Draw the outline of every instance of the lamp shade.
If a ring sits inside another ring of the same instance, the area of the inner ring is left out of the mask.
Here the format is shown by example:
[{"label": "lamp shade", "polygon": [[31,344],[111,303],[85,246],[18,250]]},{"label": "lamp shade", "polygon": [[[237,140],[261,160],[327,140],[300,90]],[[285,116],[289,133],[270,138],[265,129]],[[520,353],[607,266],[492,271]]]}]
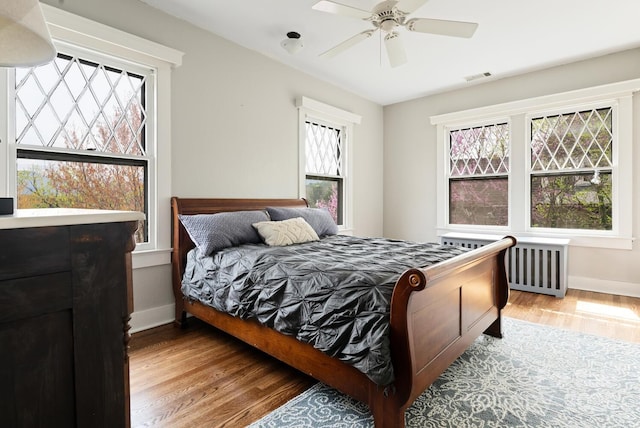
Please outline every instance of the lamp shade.
[{"label": "lamp shade", "polygon": [[56,51],[54,46],[38,0],[1,0],[0,5],[0,66],[5,67],[21,66],[26,67],[33,66],[49,62],[55,57]]}]

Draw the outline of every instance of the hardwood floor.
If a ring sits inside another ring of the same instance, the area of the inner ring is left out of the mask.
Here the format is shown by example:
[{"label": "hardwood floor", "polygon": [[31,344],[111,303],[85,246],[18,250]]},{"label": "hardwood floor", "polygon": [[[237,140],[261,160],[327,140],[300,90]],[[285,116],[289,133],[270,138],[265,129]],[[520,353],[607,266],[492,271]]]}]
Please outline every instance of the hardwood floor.
[{"label": "hardwood floor", "polygon": [[[132,427],[242,427],[262,417],[313,385],[314,380],[223,333],[196,320],[192,320],[188,329],[182,330],[167,325],[132,335],[130,352],[131,410]],[[505,316],[542,324],[639,343],[640,339],[640,299],[574,290],[570,290],[564,299],[530,293],[513,291],[504,312]]]},{"label": "hardwood floor", "polygon": [[241,342],[197,320],[191,320],[187,330],[181,330],[170,325],[160,327],[134,335],[131,342],[130,357],[131,427],[242,427],[258,419],[302,392],[315,383],[312,379]]},{"label": "hardwood floor", "polygon": [[505,316],[541,324],[632,342],[640,343],[640,298],[636,298],[598,293],[569,289],[565,298],[560,299],[550,296],[525,292],[512,291],[507,306],[502,312]]}]

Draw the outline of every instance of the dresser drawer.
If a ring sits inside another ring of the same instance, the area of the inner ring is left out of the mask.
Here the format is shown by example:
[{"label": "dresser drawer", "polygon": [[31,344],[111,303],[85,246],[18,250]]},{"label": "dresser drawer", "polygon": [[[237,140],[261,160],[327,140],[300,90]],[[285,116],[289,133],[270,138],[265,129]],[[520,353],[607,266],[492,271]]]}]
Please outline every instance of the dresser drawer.
[{"label": "dresser drawer", "polygon": [[0,230],[0,281],[5,280],[65,271],[70,270],[69,238],[69,229],[65,227],[41,227],[43,228],[13,229]]},{"label": "dresser drawer", "polygon": [[10,322],[19,319],[24,319],[71,309],[73,296],[72,297],[71,272],[62,272],[53,274],[43,275],[34,277],[0,281],[0,323]]}]

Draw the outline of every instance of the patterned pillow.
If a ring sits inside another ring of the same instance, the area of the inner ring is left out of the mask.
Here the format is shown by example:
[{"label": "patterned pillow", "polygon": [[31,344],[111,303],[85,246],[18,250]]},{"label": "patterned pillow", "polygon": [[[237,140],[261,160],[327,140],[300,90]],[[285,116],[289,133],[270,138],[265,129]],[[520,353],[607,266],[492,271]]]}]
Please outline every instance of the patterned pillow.
[{"label": "patterned pillow", "polygon": [[301,217],[297,217],[291,219],[280,221],[270,221],[254,223],[253,225],[268,246],[285,246],[294,244],[314,241],[318,241],[319,237],[311,226]]},{"label": "patterned pillow", "polygon": [[261,243],[262,241],[256,230],[252,226],[253,223],[270,220],[266,211],[247,211],[225,212],[213,214],[183,215],[178,216],[192,240],[205,255],[209,255],[216,251],[229,247],[250,243]]},{"label": "patterned pillow", "polygon": [[318,236],[321,237],[328,235],[334,235],[338,233],[338,228],[331,215],[326,209],[320,208],[293,208],[271,207],[266,208],[271,220],[278,221],[286,220],[291,218],[302,217],[315,231]]}]

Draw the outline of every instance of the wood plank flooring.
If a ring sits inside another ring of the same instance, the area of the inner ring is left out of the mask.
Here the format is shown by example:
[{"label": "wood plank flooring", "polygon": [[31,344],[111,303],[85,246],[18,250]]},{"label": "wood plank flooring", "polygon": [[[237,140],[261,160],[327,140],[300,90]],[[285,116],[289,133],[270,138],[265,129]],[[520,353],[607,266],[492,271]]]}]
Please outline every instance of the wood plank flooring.
[{"label": "wood plank flooring", "polygon": [[[191,427],[243,427],[269,413],[314,384],[314,380],[219,331],[194,319],[185,331],[169,325],[134,334],[130,344],[131,412],[132,427],[168,427],[172,428]],[[508,304],[504,311],[505,316],[542,324],[634,342],[640,343],[640,299],[574,290],[570,290],[564,299],[524,292],[512,291]]]},{"label": "wood plank flooring", "polygon": [[640,298],[636,298],[577,290],[569,289],[565,298],[560,299],[550,296],[525,292],[511,291],[509,302],[503,312],[505,316],[532,322],[611,338],[631,342],[640,343]]}]

